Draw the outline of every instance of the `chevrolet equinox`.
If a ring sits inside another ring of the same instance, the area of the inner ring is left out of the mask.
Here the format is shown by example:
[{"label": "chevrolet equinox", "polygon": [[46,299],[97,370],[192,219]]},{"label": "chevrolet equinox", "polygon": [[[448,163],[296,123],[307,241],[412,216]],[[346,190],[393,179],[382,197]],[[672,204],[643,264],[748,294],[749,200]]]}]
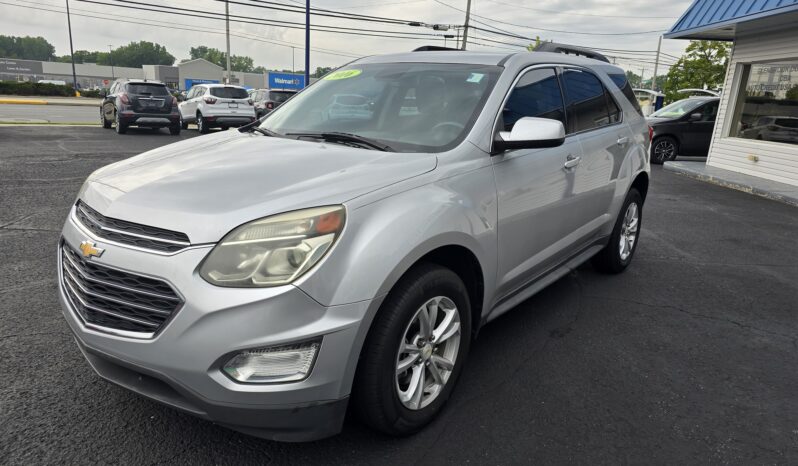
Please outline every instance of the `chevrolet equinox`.
[{"label": "chevrolet equinox", "polygon": [[479,329],[589,259],[600,272],[620,273],[630,264],[637,245],[649,177],[650,132],[621,69],[597,58],[550,52],[504,54],[430,50],[364,58],[331,72],[259,121],[244,127],[171,144],[98,169],[84,183],[65,223],[58,251],[59,294],[64,316],[89,364],[102,378],[174,408],[244,433],[284,441],[307,441],[339,433],[348,405],[370,427],[391,435],[408,435],[428,424],[449,400]]}]

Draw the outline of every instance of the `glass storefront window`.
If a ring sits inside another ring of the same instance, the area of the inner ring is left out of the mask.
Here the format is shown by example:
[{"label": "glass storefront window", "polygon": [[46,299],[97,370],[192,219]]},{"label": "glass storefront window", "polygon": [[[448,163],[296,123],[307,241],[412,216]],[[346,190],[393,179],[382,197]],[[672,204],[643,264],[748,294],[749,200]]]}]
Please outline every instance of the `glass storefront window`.
[{"label": "glass storefront window", "polygon": [[798,60],[773,63],[764,63],[744,65],[741,81],[742,85],[738,92],[734,116],[730,130],[730,136],[758,140],[792,144],[798,144]]}]

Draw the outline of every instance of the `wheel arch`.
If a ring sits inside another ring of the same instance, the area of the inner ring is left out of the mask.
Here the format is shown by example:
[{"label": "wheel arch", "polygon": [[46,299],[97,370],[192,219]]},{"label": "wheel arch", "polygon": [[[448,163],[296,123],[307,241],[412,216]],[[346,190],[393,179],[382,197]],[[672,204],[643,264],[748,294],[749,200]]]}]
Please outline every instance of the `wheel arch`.
[{"label": "wheel arch", "polygon": [[632,183],[630,187],[637,189],[641,196],[644,202],[645,201],[647,194],[649,186],[649,176],[647,172],[643,171],[636,176]]}]

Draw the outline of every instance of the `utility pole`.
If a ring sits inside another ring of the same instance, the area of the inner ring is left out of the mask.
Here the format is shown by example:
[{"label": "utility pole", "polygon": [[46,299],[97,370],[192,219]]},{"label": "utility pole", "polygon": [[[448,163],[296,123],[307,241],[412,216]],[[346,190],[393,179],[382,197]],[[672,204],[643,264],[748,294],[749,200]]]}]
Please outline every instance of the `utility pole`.
[{"label": "utility pole", "polygon": [[292,58],[292,73],[295,73],[295,47],[292,46],[291,48]]},{"label": "utility pole", "polygon": [[467,41],[469,22],[470,18],[471,0],[467,0],[467,4],[465,20],[463,36],[463,40],[461,46],[461,50],[466,50],[467,45]]},{"label": "utility pole", "polygon": [[306,14],[305,37],[305,67],[304,74],[305,86],[308,86],[310,82],[310,0],[306,0]]},{"label": "utility pole", "polygon": [[112,74],[112,82],[115,78],[114,67],[112,57],[112,45],[110,44],[108,45],[109,49],[109,60],[111,68]]},{"label": "utility pole", "polygon": [[229,2],[226,0],[225,3],[225,9],[226,31],[226,57],[227,73],[226,84],[231,84],[231,72],[230,37],[229,9]]},{"label": "utility pole", "polygon": [[654,73],[652,77],[652,81],[651,90],[654,91],[656,90],[656,81],[659,61],[660,59],[660,53],[662,40],[662,36],[659,36],[657,51],[654,68]]},{"label": "utility pole", "polygon": [[69,0],[66,0],[66,10],[68,23],[68,27],[70,47],[71,62],[72,66],[73,82],[73,89],[76,93],[78,88],[77,84],[74,55],[72,35],[71,26],[71,22],[69,8]]}]

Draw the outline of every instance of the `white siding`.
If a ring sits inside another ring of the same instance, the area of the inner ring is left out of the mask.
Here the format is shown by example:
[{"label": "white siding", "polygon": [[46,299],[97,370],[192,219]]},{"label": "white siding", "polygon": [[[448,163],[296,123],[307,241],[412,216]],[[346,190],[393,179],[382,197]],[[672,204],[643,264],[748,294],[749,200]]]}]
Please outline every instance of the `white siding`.
[{"label": "white siding", "polygon": [[[738,37],[735,41],[732,57],[726,77],[707,164],[708,165],[798,186],[798,145],[794,145],[728,137],[729,126],[738,89],[740,85],[738,75],[742,70],[742,65],[746,63],[787,59],[798,60],[798,29],[792,29],[775,32],[760,33],[754,36]],[[758,156],[758,161],[749,160],[749,156]]]}]

